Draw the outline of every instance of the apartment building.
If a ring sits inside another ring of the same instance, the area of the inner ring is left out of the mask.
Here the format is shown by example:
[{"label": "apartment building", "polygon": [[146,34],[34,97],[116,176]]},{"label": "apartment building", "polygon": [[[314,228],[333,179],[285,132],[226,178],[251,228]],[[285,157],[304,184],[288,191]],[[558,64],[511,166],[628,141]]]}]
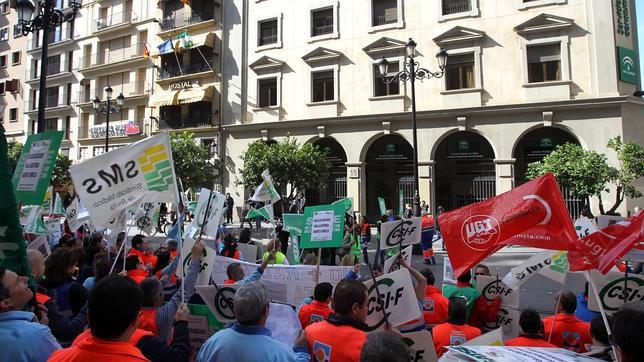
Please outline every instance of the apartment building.
[{"label": "apartment building", "polygon": [[0,122],[5,129],[8,141],[24,142],[28,131],[23,120],[24,101],[26,93],[25,80],[27,65],[26,51],[28,42],[27,37],[22,35],[21,27],[17,25],[18,19],[15,9],[11,9],[8,1],[0,1]]},{"label": "apartment building", "polygon": [[[377,197],[384,197],[388,208],[397,209],[401,190],[406,202],[411,202],[413,187],[411,100],[410,83],[384,82],[406,67],[405,45],[411,37],[417,44],[416,62],[433,72],[439,71],[435,55],[443,47],[449,54],[444,76],[416,82],[420,197],[434,208],[440,205],[449,210],[497,195],[525,182],[526,164],[542,159],[558,145],[568,141],[605,154],[616,164],[616,155],[605,146],[612,136],[644,143],[644,129],[641,125],[644,103],[632,95],[638,83],[636,14],[633,1],[553,0],[332,0],[310,1],[278,0],[234,1],[224,8],[225,21],[223,54],[222,129],[226,136],[227,175],[224,186],[240,202],[249,192],[236,184],[242,162],[240,157],[250,143],[260,138],[269,143],[290,136],[319,145],[333,166],[327,188],[306,192],[309,203],[327,203],[346,196],[354,197],[356,211],[373,219],[379,215]],[[381,77],[377,63],[384,57],[389,63],[387,75]],[[641,198],[623,203],[621,212],[644,203]],[[574,215],[581,203],[565,195]]]}]

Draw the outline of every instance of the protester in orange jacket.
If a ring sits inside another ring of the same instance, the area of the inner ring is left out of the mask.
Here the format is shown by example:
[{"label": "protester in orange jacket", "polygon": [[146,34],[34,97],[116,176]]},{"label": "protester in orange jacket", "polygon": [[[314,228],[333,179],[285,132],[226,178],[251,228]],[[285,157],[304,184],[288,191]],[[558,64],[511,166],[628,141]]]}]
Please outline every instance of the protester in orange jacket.
[{"label": "protester in orange jacket", "polygon": [[424,320],[425,318],[426,327],[432,327],[438,324],[444,323],[448,317],[448,299],[443,296],[440,289],[434,286],[435,282],[435,276],[429,269],[425,269],[420,272],[426,278],[427,282],[426,290],[422,305]]},{"label": "protester in orange jacket", "polygon": [[312,304],[303,304],[300,308],[298,314],[298,318],[300,321],[303,329],[309,325],[316,322],[320,322],[324,320],[327,320],[332,311],[330,308],[329,304],[332,298],[333,288],[332,283],[324,282],[316,285],[314,292]]},{"label": "protester in orange jacket", "polygon": [[544,340],[543,327],[539,314],[534,309],[526,309],[521,312],[519,324],[523,332],[517,337],[504,342],[506,346],[529,347],[541,347],[556,348],[556,346]]},{"label": "protester in orange jacket", "polygon": [[96,360],[115,362],[126,362],[149,361],[136,347],[129,342],[136,329],[139,311],[141,307],[142,293],[139,287],[131,280],[116,274],[112,274],[104,278],[93,287],[88,302],[89,325],[92,334],[83,338],[69,348],[55,352],[50,356],[49,361],[56,362],[82,362]]},{"label": "protester in orange jacket", "polygon": [[590,330],[589,323],[581,321],[574,315],[577,303],[575,295],[569,291],[565,291],[555,296],[555,308],[557,308],[557,300],[560,298],[559,306],[557,310],[555,316],[546,317],[543,321],[545,334],[545,339],[558,347],[564,348],[579,353],[586,352],[586,344],[592,343],[589,330]]},{"label": "protester in orange jacket", "polygon": [[312,360],[325,361],[359,361],[362,347],[368,335],[364,331],[367,327],[365,323],[369,306],[368,294],[366,286],[357,280],[343,279],[336,287],[333,294],[333,313],[324,321],[311,324],[304,330],[308,341],[310,350],[313,356]]},{"label": "protester in orange jacket", "polygon": [[136,255],[144,266],[149,269],[153,269],[156,262],[156,257],[146,251],[147,247],[147,242],[144,235],[140,234],[136,234],[132,239],[132,248],[129,250],[128,255]]},{"label": "protester in orange jacket", "polygon": [[150,275],[147,270],[140,261],[140,259],[135,255],[131,255],[126,258],[125,265],[125,269],[127,276],[138,284]]},{"label": "protester in orange jacket", "polygon": [[433,328],[432,333],[433,340],[437,356],[440,357],[446,351],[445,347],[449,346],[460,345],[468,341],[481,335],[481,331],[477,328],[466,324],[467,316],[467,300],[463,297],[453,297],[449,299],[448,308],[448,318],[447,322],[438,325]]}]

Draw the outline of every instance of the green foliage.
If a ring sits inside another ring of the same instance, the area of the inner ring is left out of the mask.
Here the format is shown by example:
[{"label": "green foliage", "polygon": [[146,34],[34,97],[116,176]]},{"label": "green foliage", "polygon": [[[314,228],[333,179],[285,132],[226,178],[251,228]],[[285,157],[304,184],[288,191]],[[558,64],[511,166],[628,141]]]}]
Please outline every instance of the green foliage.
[{"label": "green foliage", "polygon": [[55,166],[53,171],[52,176],[50,183],[55,189],[65,188],[71,184],[71,178],[69,170],[72,163],[68,156],[63,154],[59,153],[57,157]]},{"label": "green foliage", "polygon": [[217,181],[220,174],[219,162],[212,160],[213,155],[208,147],[196,143],[194,133],[186,132],[181,133],[171,133],[171,146],[176,175],[182,182],[185,189],[200,186],[207,187],[212,189],[214,183]]},{"label": "green foliage", "polygon": [[616,152],[620,168],[614,171],[612,182],[617,185],[616,192],[616,199],[615,203],[608,212],[614,212],[625,197],[634,198],[642,197],[642,193],[634,186],[634,182],[644,176],[644,147],[631,141],[623,142],[618,135],[617,137],[610,139],[607,146]]},{"label": "green foliage", "polygon": [[241,157],[244,163],[244,168],[240,169],[241,179],[239,183],[249,189],[253,189],[262,182],[261,175],[264,169],[268,169],[277,190],[284,196],[287,185],[291,185],[291,193],[285,197],[290,200],[296,197],[297,193],[301,193],[306,189],[319,189],[327,183],[330,165],[317,146],[309,143],[299,144],[294,138],[288,137],[279,143],[267,144],[260,140],[251,143],[246,151]]},{"label": "green foliage", "polygon": [[11,166],[12,174],[16,167],[23,149],[24,145],[21,143],[13,141],[9,141],[11,142],[8,142],[8,154],[10,166]]}]

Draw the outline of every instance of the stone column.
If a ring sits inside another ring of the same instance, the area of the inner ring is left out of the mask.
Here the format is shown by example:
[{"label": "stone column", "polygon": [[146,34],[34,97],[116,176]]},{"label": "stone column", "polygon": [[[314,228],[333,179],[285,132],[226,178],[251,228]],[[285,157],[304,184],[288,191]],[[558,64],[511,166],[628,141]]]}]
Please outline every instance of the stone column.
[{"label": "stone column", "polygon": [[512,189],[514,184],[514,165],[515,161],[514,157],[509,159],[495,159],[494,161],[496,170],[496,195],[506,192]]},{"label": "stone column", "polygon": [[346,162],[347,170],[347,197],[353,197],[354,207],[354,211],[359,212],[364,214],[366,211],[366,197],[362,197],[366,194],[365,169],[365,162],[356,162],[354,163]]}]

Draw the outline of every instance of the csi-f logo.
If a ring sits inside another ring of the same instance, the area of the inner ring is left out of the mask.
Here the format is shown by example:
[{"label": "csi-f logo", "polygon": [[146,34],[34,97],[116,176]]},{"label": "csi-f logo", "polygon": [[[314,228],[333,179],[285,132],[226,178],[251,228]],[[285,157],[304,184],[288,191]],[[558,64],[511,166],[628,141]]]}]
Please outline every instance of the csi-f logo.
[{"label": "csi-f logo", "polygon": [[488,330],[496,329],[500,327],[504,327],[508,326],[512,324],[513,318],[509,312],[505,308],[501,307],[498,312],[496,320],[490,323],[484,323],[484,327]]},{"label": "csi-f logo", "polygon": [[624,303],[644,300],[644,280],[634,277],[628,277],[626,284],[626,289],[624,293],[624,278],[617,279],[606,285],[599,293],[600,299],[606,311],[609,311],[613,312],[618,310]]},{"label": "csi-f logo", "polygon": [[475,215],[466,219],[462,226],[461,233],[462,239],[467,246],[474,250],[481,251],[485,251],[489,245],[498,241],[500,232],[500,225],[496,219],[487,215]]},{"label": "csi-f logo", "polygon": [[496,281],[492,281],[484,287],[482,291],[484,296],[487,301],[492,301],[498,296],[502,297],[506,297],[513,293],[513,289],[508,287],[504,284]]},{"label": "csi-f logo", "polygon": [[[399,302],[403,296],[404,287],[394,288],[395,280],[388,278],[384,278],[377,281],[377,283],[370,287],[368,291],[369,298],[368,301],[368,307],[367,314],[370,315],[374,313],[382,313],[383,315],[382,319],[375,325],[368,328],[369,331],[374,330],[381,326],[385,321],[385,314],[388,318],[391,313],[390,310],[394,308]],[[380,291],[380,300],[378,300],[376,290],[376,284],[378,287],[378,291]]]},{"label": "csi-f logo", "polygon": [[410,361],[416,362],[421,361],[423,361],[424,357],[425,351],[424,349],[416,349],[415,345],[415,341],[410,338],[403,337],[402,339],[405,344],[407,345],[410,355]]},{"label": "csi-f logo", "polygon": [[399,245],[400,241],[405,239],[407,237],[414,235],[418,227],[414,225],[414,222],[410,220],[403,220],[399,226],[394,227],[385,240],[387,246],[393,247]]},{"label": "csi-f logo", "polygon": [[[187,270],[187,269],[190,264],[192,258],[192,254],[193,253],[189,252],[183,261],[183,265],[184,275]],[[199,273],[203,272],[208,266],[208,263],[204,262],[203,258],[207,257],[207,251],[208,250],[204,249],[202,255],[203,253],[203,257],[200,263]]]}]

